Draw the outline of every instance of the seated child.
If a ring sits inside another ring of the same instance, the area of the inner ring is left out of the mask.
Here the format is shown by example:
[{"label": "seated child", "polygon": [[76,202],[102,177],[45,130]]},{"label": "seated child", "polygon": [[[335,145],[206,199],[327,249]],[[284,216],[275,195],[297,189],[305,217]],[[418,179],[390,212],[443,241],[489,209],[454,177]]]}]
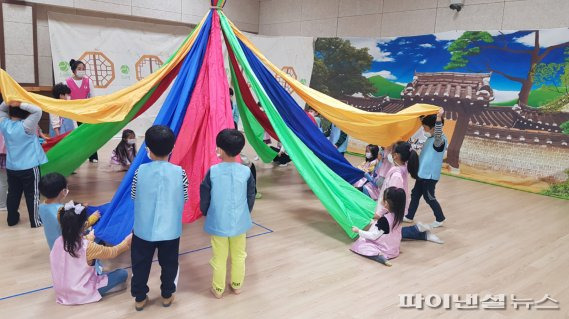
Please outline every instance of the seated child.
[{"label": "seated child", "polygon": [[288,154],[286,152],[284,146],[279,142],[276,147],[272,146],[269,147],[278,153],[277,154],[273,160],[273,163],[277,164],[281,167],[285,167],[289,165],[287,164],[292,161]]},{"label": "seated child", "polygon": [[[40,193],[46,198],[45,202],[39,205],[39,214],[44,226],[44,232],[50,252],[56,239],[61,236],[61,230],[58,218],[58,212],[63,205],[62,202],[68,194],[67,181],[65,177],[58,173],[50,173],[40,178],[39,189]],[[100,212],[94,212],[88,219],[86,228],[89,228],[99,220],[100,216]]]},{"label": "seated child", "polygon": [[56,239],[50,254],[50,263],[54,289],[57,303],[65,305],[77,305],[95,302],[99,301],[105,294],[125,289],[128,272],[124,269],[118,269],[111,272],[98,275],[95,268],[95,259],[113,259],[130,248],[132,235],[127,236],[119,245],[112,247],[107,247],[94,243],[94,233],[83,236],[87,226],[87,210],[83,205],[70,202],[61,207],[58,212],[62,235]]},{"label": "seated child", "polygon": [[136,137],[134,131],[129,129],[125,129],[122,133],[122,137],[121,141],[117,146],[112,152],[112,158],[111,156],[110,166],[113,171],[127,171],[129,168],[137,153],[136,148]]},{"label": "seated child", "polygon": [[227,257],[231,255],[231,288],[235,294],[240,294],[245,275],[246,243],[246,232],[253,226],[250,214],[253,208],[255,200],[255,181],[249,169],[239,163],[237,158],[245,144],[245,139],[242,133],[236,130],[224,129],[216,137],[217,151],[221,158],[221,163],[210,167],[200,187],[200,209],[206,218],[204,231],[210,235],[213,256],[210,262],[213,270],[213,276],[211,292],[217,299],[222,298],[226,285]]},{"label": "seated child", "polygon": [[377,201],[380,196],[380,191],[382,187],[384,181],[387,174],[393,165],[388,159],[390,158],[392,150],[395,146],[393,145],[381,151],[380,159],[376,168],[374,174],[368,177],[368,182],[363,186],[362,191],[372,199]]},{"label": "seated child", "polygon": [[379,146],[370,144],[366,146],[365,161],[357,167],[361,170],[367,175],[362,178],[353,185],[357,188],[361,188],[368,182],[371,177],[372,176],[368,174],[373,174],[377,165],[379,161]]},{"label": "seated child", "polygon": [[309,107],[308,111],[310,115],[314,118],[315,123],[322,133],[322,121],[317,111],[312,108]]},{"label": "seated child", "polygon": [[146,151],[151,162],[140,165],[133,178],[131,196],[134,201],[134,223],[131,255],[133,276],[131,283],[131,294],[135,299],[135,307],[136,311],[142,311],[148,302],[147,294],[149,290],[147,284],[155,251],[158,250],[158,259],[161,270],[161,288],[162,306],[169,307],[173,302],[176,289],[176,280],[178,273],[178,258],[180,238],[182,231],[182,215],[185,203],[188,198],[188,180],[185,172],[181,167],[167,162],[173,149],[176,138],[172,130],[168,126],[156,125],[149,128],[145,134]]},{"label": "seated child", "polygon": [[390,187],[385,190],[383,197],[383,207],[386,209],[387,213],[377,220],[376,224],[372,224],[368,231],[361,230],[355,226],[351,229],[360,236],[352,246],[351,249],[355,253],[378,262],[387,266],[392,266],[388,259],[393,259],[399,255],[400,244],[402,236],[401,233],[401,225],[405,211],[406,201],[406,195],[404,190],[396,187]]}]

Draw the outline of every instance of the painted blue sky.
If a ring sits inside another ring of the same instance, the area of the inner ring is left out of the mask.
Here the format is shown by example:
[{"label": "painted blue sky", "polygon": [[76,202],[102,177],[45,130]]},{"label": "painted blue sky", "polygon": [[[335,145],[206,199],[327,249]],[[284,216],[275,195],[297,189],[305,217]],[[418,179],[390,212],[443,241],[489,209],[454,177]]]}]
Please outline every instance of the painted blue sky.
[{"label": "painted blue sky", "polygon": [[[463,31],[453,31],[443,33],[406,37],[373,39],[369,38],[348,38],[356,48],[368,47],[370,54],[375,58],[371,68],[368,72],[367,76],[378,74],[392,81],[405,84],[411,81],[414,72],[441,72],[450,59],[450,52],[446,49],[450,43],[461,35]],[[530,59],[529,55],[516,54],[496,49],[486,49],[478,56],[472,58],[467,68],[448,70],[458,72],[486,72],[486,64],[489,63],[491,67],[513,76],[526,78]],[[488,31],[493,35],[494,45],[507,46],[512,49],[521,50],[533,49],[535,33],[527,31]],[[491,79],[491,87],[497,91],[496,100],[509,100],[517,96],[517,92],[521,87],[521,83],[511,81],[499,74],[493,73]],[[540,44],[542,53],[549,46],[569,41],[569,28],[540,30]],[[554,49],[543,61],[544,63],[555,62],[560,62],[564,60],[563,49]]]}]

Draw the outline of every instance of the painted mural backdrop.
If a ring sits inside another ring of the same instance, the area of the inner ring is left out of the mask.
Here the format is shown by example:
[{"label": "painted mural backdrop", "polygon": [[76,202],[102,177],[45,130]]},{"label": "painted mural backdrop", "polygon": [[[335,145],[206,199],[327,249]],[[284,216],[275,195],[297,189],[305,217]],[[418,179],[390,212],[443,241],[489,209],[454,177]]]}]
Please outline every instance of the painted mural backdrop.
[{"label": "painted mural backdrop", "polygon": [[[445,131],[450,140],[444,168],[449,173],[487,182],[569,199],[569,53],[569,28],[529,31],[458,31],[407,37],[385,38],[318,38],[316,42],[311,86],[357,107],[370,111],[394,113],[416,103],[429,103],[446,108]],[[361,151],[364,143],[352,140],[350,147],[354,151]],[[419,131],[414,140],[420,142],[424,137]]]}]

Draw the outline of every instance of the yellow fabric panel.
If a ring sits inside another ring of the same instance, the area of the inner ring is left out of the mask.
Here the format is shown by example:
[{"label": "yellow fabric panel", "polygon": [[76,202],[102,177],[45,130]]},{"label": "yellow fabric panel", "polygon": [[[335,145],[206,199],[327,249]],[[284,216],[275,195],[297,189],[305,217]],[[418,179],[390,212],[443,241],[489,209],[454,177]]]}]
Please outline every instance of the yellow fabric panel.
[{"label": "yellow fabric panel", "polygon": [[39,106],[43,111],[75,120],[80,122],[93,124],[105,122],[117,122],[123,120],[137,102],[156,85],[185,58],[193,44],[207,16],[207,14],[202,20],[186,43],[180,48],[177,55],[167,64],[152,74],[130,86],[108,95],[94,97],[88,99],[67,101],[44,96],[26,91],[12,78],[8,74],[5,70],[0,69],[0,90],[5,102],[18,101],[30,103]]},{"label": "yellow fabric panel", "polygon": [[274,65],[231,23],[232,29],[240,40],[268,67],[287,82],[296,93],[309,105],[327,119],[352,137],[376,145],[388,146],[399,140],[408,140],[420,126],[419,116],[438,113],[439,107],[427,104],[416,104],[396,114],[392,114],[364,111],[353,107],[304,85],[284,72]]}]

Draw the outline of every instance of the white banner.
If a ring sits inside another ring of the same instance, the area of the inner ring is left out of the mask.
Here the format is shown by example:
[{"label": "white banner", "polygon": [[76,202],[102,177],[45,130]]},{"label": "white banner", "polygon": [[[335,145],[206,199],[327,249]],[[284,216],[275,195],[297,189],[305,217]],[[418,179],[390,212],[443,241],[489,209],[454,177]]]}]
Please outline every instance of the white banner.
[{"label": "white banner", "polygon": [[[109,94],[129,86],[149,74],[151,70],[155,70],[175,52],[192,29],[182,26],[170,26],[148,23],[128,21],[116,19],[91,17],[55,13],[49,12],[48,18],[55,83],[63,82],[72,75],[68,62],[72,59],[79,59],[87,64],[87,73],[93,81],[95,88],[92,94],[96,96]],[[145,130],[151,125],[167,94],[163,95],[157,103],[129,125],[138,135],[143,135]]]},{"label": "white banner", "polygon": [[[276,37],[262,36],[246,33],[245,34],[260,51],[265,56],[275,65],[302,83],[308,86],[310,83],[314,59],[314,49],[313,45],[314,39],[311,37]],[[305,102],[283,81],[278,78],[280,82],[294,98],[300,107],[304,108]]]},{"label": "white banner", "polygon": [[[169,26],[149,23],[54,13],[49,12],[48,18],[55,83],[64,82],[72,73],[68,64],[71,59],[79,59],[87,64],[87,73],[95,84],[94,95],[105,95],[129,86],[153,72],[175,52],[192,29],[184,26]],[[305,37],[268,37],[246,34],[270,61],[302,82],[309,85],[311,76],[313,63],[313,38]],[[146,129],[151,126],[167,94],[167,91],[152,107],[129,125],[138,135],[143,135]],[[295,96],[298,103],[303,107],[305,103]],[[228,61],[225,68],[228,72]]]}]

